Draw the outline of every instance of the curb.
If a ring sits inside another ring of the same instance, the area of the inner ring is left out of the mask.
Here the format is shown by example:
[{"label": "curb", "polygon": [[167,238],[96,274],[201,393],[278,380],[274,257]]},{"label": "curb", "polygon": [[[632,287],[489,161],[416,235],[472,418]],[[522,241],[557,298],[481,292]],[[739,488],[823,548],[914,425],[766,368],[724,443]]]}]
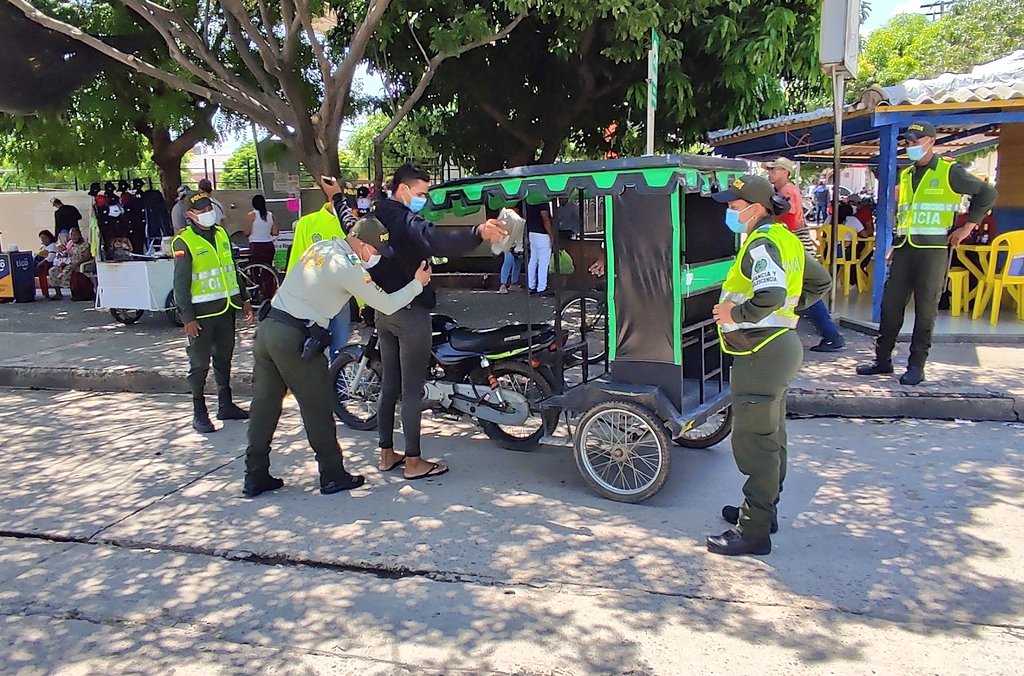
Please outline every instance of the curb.
[{"label": "curb", "polygon": [[[1001,393],[930,392],[926,393],[868,393],[845,390],[815,390],[791,388],[787,400],[787,408],[790,415],[814,417],[890,418],[909,418],[943,420],[961,419],[982,422],[1024,422],[1024,399]],[[0,387],[108,392],[128,392],[144,394],[189,394],[184,372],[137,369],[73,369],[49,367],[0,366]],[[234,373],[231,386],[238,395],[252,396],[252,373]],[[208,394],[216,394],[216,386],[210,378],[207,389]]]},{"label": "curb", "polygon": [[908,418],[942,420],[967,420],[979,422],[1016,422],[1024,420],[1024,402],[1008,395],[947,392],[915,394],[856,393],[847,391],[809,390],[791,390],[787,398],[787,413],[800,416],[823,417],[891,418]]}]

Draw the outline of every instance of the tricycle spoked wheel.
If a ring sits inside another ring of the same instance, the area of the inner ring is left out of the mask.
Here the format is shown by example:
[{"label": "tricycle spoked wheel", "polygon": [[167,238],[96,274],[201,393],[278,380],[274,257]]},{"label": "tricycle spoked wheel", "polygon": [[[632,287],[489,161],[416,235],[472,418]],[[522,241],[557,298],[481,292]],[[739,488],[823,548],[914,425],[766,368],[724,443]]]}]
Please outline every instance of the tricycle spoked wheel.
[{"label": "tricycle spoked wheel", "polygon": [[181,315],[174,301],[174,295],[173,290],[168,293],[165,303],[166,308],[165,313],[168,319],[176,326],[183,327],[184,325]]},{"label": "tricycle spoked wheel", "polygon": [[360,369],[361,355],[346,350],[341,352],[331,364],[330,373],[335,391],[335,413],[339,420],[352,429],[367,431],[376,429],[382,380],[382,369],[378,360],[370,360],[364,368]]},{"label": "tricycle spoked wheel", "polygon": [[[486,435],[500,447],[510,450],[525,451],[534,450],[544,433],[543,413],[536,405],[539,401],[553,394],[553,387],[540,372],[526,364],[515,362],[498,363],[490,369],[497,379],[500,388],[510,390],[524,396],[530,404],[530,416],[521,426],[501,425],[486,421],[479,421]],[[474,377],[474,383],[487,384],[486,372],[481,369]]]},{"label": "tricycle spoked wheel", "polygon": [[732,411],[729,407],[709,417],[706,422],[699,426],[692,428],[673,440],[676,445],[686,448],[701,449],[712,447],[722,441],[731,433],[732,419]]},{"label": "tricycle spoked wheel", "polygon": [[124,309],[115,308],[110,310],[112,317],[117,321],[125,325],[130,325],[135,323],[141,319],[144,314],[144,310]]},{"label": "tricycle spoked wheel", "polygon": [[565,302],[560,309],[562,329],[569,332],[571,342],[581,338],[584,322],[587,333],[588,363],[595,364],[600,362],[605,358],[606,346],[606,337],[607,313],[606,300],[595,292],[586,292]]},{"label": "tricycle spoked wheel", "polygon": [[670,438],[663,423],[649,408],[629,402],[618,401],[604,403],[589,409],[580,419],[574,441],[574,453],[577,466],[587,483],[605,498],[621,502],[636,503],[644,501],[658,492],[667,480],[670,463]]}]

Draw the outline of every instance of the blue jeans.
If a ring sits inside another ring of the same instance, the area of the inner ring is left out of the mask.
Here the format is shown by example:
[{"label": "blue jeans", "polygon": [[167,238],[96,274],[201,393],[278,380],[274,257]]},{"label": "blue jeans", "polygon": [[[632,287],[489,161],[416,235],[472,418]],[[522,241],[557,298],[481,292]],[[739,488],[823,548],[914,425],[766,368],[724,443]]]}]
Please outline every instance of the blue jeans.
[{"label": "blue jeans", "polygon": [[828,219],[828,204],[817,204],[815,212],[815,221],[818,223],[825,223]]},{"label": "blue jeans", "polygon": [[517,284],[520,276],[521,263],[520,258],[514,255],[510,252],[506,251],[504,254],[504,258],[500,274],[500,282],[504,285]]},{"label": "blue jeans", "polygon": [[331,321],[329,325],[329,329],[332,335],[329,350],[329,358],[332,362],[338,352],[348,344],[351,331],[351,313],[347,303],[342,309]]},{"label": "blue jeans", "polygon": [[828,310],[824,302],[820,300],[803,311],[797,313],[801,316],[809,319],[815,326],[820,335],[827,341],[838,341],[843,340],[838,328],[832,319]]}]

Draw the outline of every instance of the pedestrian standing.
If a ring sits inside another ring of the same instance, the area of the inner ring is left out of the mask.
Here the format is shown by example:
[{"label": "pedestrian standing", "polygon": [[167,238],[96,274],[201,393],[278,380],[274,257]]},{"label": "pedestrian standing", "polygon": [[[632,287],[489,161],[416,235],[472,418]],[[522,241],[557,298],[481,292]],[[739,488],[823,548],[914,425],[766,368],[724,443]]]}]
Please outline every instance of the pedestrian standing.
[{"label": "pedestrian standing", "polygon": [[[293,393],[300,410],[306,434],[318,462],[320,493],[327,495],[361,486],[365,480],[362,476],[349,474],[344,467],[342,453],[338,444],[333,409],[334,389],[323,353],[327,339],[327,326],[347,305],[355,295],[387,316],[410,304],[430,281],[430,271],[425,263],[418,267],[413,279],[393,293],[385,293],[370,278],[366,267],[376,265],[382,257],[393,257],[388,231],[376,218],[370,217],[358,220],[345,239],[335,238],[319,241],[307,248],[266,309],[262,310],[254,345],[254,393],[246,454],[246,471],[242,493],[249,498],[282,487],[284,482],[270,474],[270,445],[279,420],[286,391]],[[391,470],[402,464],[398,462],[383,469]]]},{"label": "pedestrian standing", "polygon": [[65,205],[57,196],[50,199],[51,206],[55,208],[54,218],[55,224],[55,232],[69,231],[73,228],[80,227],[80,223],[82,216],[79,210],[74,205]]},{"label": "pedestrian standing", "polygon": [[[250,260],[254,263],[259,263],[273,268],[275,252],[275,242],[280,232],[273,213],[268,210],[266,201],[263,195],[258,194],[253,196],[252,201],[253,210],[247,215],[247,220],[243,227],[243,233],[248,237]],[[259,285],[261,298],[268,299],[273,295],[276,280],[271,278],[271,272],[260,269],[257,281]]]},{"label": "pedestrian standing", "polygon": [[831,194],[824,178],[821,178],[812,193],[814,199],[815,211],[815,222],[821,224],[827,221],[828,215],[828,208],[831,198]]},{"label": "pedestrian standing", "polygon": [[[798,237],[809,254],[816,256],[816,248],[805,221],[801,194],[792,180],[795,174],[795,165],[791,160],[781,157],[765,166],[768,170],[768,178],[777,193],[787,199],[790,205],[789,211],[779,216],[779,221]],[[842,350],[845,346],[845,340],[831,316],[828,307],[820,300],[799,313],[801,317],[805,317],[813,323],[821,338],[820,342],[809,350],[816,352],[834,352]]]},{"label": "pedestrian standing", "polygon": [[249,414],[233,403],[230,382],[231,363],[236,339],[235,326],[237,312],[241,310],[247,320],[253,322],[253,310],[244,284],[239,281],[230,240],[226,231],[215,223],[216,217],[212,201],[203,192],[190,196],[186,216],[190,224],[175,237],[172,244],[174,260],[173,292],[175,304],[184,323],[189,363],[188,383],[193,397],[193,429],[203,433],[215,432],[206,407],[204,389],[212,358],[213,369],[218,390],[217,419],[222,420],[248,420]]},{"label": "pedestrian standing", "polygon": [[548,275],[553,246],[553,226],[549,204],[545,203],[536,205],[526,204],[525,209],[526,226],[530,250],[527,268],[527,277],[530,293],[536,295],[547,293]]},{"label": "pedestrian standing", "polygon": [[713,309],[723,352],[733,356],[730,379],[732,392],[733,427],[731,439],[735,459],[740,472],[747,476],[742,506],[724,506],[721,516],[736,527],[707,539],[707,549],[714,554],[768,554],[771,550],[770,534],[777,530],[777,506],[786,474],[787,457],[786,418],[786,390],[799,369],[804,352],[796,331],[798,309],[820,298],[832,284],[827,272],[804,248],[799,239],[773,217],[773,187],[762,177],[745,175],[734,181],[729,189],[712,195],[717,202],[729,204],[725,223],[734,233],[747,235],[724,282],[719,302]]},{"label": "pedestrian standing", "polygon": [[[901,144],[914,164],[899,173],[896,235],[891,256],[891,266],[883,294],[875,361],[856,367],[859,375],[893,374],[892,352],[904,321],[905,310],[912,293],[915,300],[915,319],[907,370],[900,378],[900,384],[916,386],[925,380],[925,366],[931,345],[940,297],[945,286],[950,246],[955,247],[971,234],[997,200],[997,193],[991,185],[968,172],[964,166],[938,156],[934,153],[936,130],[929,122],[912,122],[901,136]],[[963,226],[953,229],[963,195],[971,196],[966,221]]]}]

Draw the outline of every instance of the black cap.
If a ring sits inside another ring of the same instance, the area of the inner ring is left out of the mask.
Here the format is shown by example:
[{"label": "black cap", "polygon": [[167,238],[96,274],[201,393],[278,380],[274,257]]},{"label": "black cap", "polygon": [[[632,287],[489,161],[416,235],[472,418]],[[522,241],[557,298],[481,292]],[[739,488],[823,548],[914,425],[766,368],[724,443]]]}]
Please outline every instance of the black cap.
[{"label": "black cap", "polygon": [[711,195],[714,200],[721,203],[726,203],[739,199],[755,204],[761,204],[771,212],[772,208],[772,198],[775,192],[771,184],[764,178],[754,175],[743,175],[733,181],[731,186],[727,189]]},{"label": "black cap", "polygon": [[186,210],[198,211],[212,206],[212,202],[209,197],[209,196],[203,193],[194,193],[188,198],[189,200]]},{"label": "black cap", "polygon": [[922,138],[929,137],[935,138],[936,134],[936,130],[930,122],[921,121],[921,122],[912,122],[900,136],[900,138],[909,141],[914,142]]},{"label": "black cap", "polygon": [[371,215],[358,220],[348,232],[348,237],[354,238],[375,248],[383,258],[394,258],[394,251],[389,242],[389,233],[386,227],[376,218]]}]

